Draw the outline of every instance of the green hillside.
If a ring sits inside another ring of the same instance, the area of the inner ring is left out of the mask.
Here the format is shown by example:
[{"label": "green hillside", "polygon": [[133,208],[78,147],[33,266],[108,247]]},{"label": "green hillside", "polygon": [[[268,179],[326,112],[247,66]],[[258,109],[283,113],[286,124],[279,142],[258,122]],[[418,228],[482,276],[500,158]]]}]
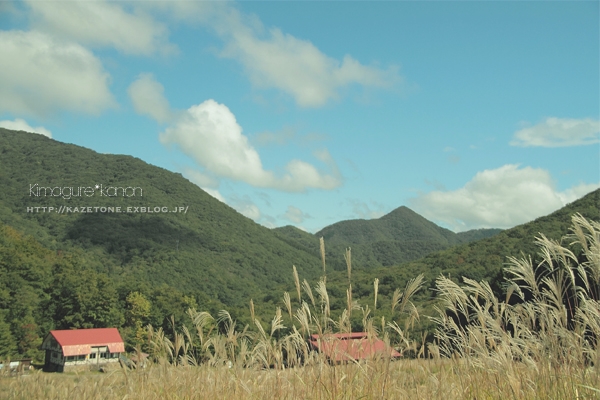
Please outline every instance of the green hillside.
[{"label": "green hillside", "polygon": [[342,221],[326,227],[312,236],[292,227],[277,228],[276,230],[282,238],[286,237],[291,242],[301,243],[301,248],[308,251],[318,252],[319,248],[318,238],[323,237],[326,244],[326,252],[329,265],[337,270],[346,269],[343,257],[346,248],[351,247],[354,267],[358,269],[384,267],[396,265],[421,258],[429,254],[458,244],[465,243],[493,236],[502,231],[498,229],[486,229],[474,230],[457,234],[434,224],[408,208],[402,206],[378,219],[366,220],[361,219]]},{"label": "green hillside", "polygon": [[357,245],[376,242],[409,240],[416,241],[432,241],[444,245],[456,244],[455,235],[450,231],[437,226],[406,207],[402,206],[378,219],[370,220],[354,220],[342,221],[327,227],[316,233],[317,236],[323,236],[327,242],[333,246],[338,244]]},{"label": "green hillside", "polygon": [[[571,216],[578,213],[591,220],[600,221],[600,188],[551,214],[501,232],[492,237],[456,246],[430,254],[420,259],[394,266],[354,271],[352,277],[353,287],[364,302],[373,297],[373,280],[379,278],[379,293],[382,297],[382,308],[396,288],[404,286],[408,280],[423,272],[430,290],[422,292],[419,296],[422,305],[430,303],[435,295],[433,289],[435,280],[441,273],[457,281],[461,281],[463,276],[475,280],[488,280],[499,296],[502,292],[501,287],[504,283],[503,268],[508,256],[531,255],[534,260],[539,259],[534,239],[542,233],[549,238],[558,240],[568,232],[571,225]],[[343,291],[348,279],[342,271],[330,274],[328,281],[333,290]]]},{"label": "green hillside", "polygon": [[[282,291],[294,292],[292,265],[297,267],[300,277],[314,286],[322,272],[318,238],[324,235],[327,249],[327,282],[333,315],[344,307],[348,282],[343,254],[346,247],[351,247],[353,263],[352,283],[354,300],[366,304],[373,300],[373,279],[379,278],[379,302],[375,315],[388,316],[391,293],[419,274],[424,273],[430,288],[438,274],[489,280],[498,288],[502,282],[501,270],[507,256],[535,252],[534,237],[540,232],[556,239],[567,233],[571,215],[578,212],[590,219],[599,220],[599,190],[550,215],[489,237],[497,231],[485,230],[455,234],[428,221],[404,206],[377,220],[339,222],[313,235],[292,227],[269,229],[260,226],[214,198],[181,176],[129,156],[99,154],[88,149],[58,142],[40,135],[0,129],[0,300],[0,356],[39,356],[39,343],[49,329],[119,326],[130,346],[139,341],[141,327],[149,323],[171,333],[170,316],[185,323],[187,308],[194,307],[214,313],[225,308],[242,324],[249,322],[248,301],[253,298],[257,315],[264,321],[271,320],[276,306],[282,306]],[[430,308],[433,292],[424,291],[416,297],[422,307]],[[352,322],[360,325],[360,315]]]},{"label": "green hillside", "polygon": [[[268,306],[264,313],[270,313],[273,308],[271,295],[293,284],[292,265],[305,277],[313,279],[320,275],[321,265],[318,255],[309,253],[282,240],[270,230],[257,224],[211,196],[178,174],[156,167],[130,156],[100,154],[78,146],[61,143],[41,135],[0,129],[0,222],[4,228],[3,234],[20,238],[18,242],[29,243],[44,254],[29,265],[34,271],[25,273],[19,280],[4,281],[0,288],[4,301],[0,300],[0,309],[7,310],[17,292],[34,291],[29,309],[34,314],[51,290],[53,275],[46,272],[56,261],[45,267],[49,254],[62,255],[72,260],[74,276],[84,270],[96,275],[115,291],[116,308],[126,308],[126,298],[132,291],[138,291],[154,304],[157,300],[156,287],[172,294],[175,299],[191,298],[199,307],[215,310],[226,308],[234,315],[246,313],[249,299]],[[18,275],[11,260],[16,245],[9,241],[1,254],[0,263],[7,272]],[[43,322],[49,327],[65,328],[89,325],[92,320],[52,322]],[[148,211],[164,207],[167,212],[141,212],[143,206]],[[165,319],[157,324],[162,325],[169,322]]]},{"label": "green hillside", "polygon": [[461,243],[466,243],[487,238],[494,236],[502,231],[502,229],[475,229],[471,230],[457,233],[457,237],[458,237]]},{"label": "green hillside", "polygon": [[536,260],[537,247],[535,245],[535,238],[542,234],[549,238],[559,240],[565,235],[569,233],[572,215],[579,213],[589,220],[600,221],[600,190],[596,190],[558,210],[548,215],[504,231],[492,237],[467,244],[460,245],[401,266],[399,268],[409,271],[425,271],[432,278],[442,273],[456,277],[464,276],[477,280],[493,280],[500,275],[507,256],[531,255]]}]

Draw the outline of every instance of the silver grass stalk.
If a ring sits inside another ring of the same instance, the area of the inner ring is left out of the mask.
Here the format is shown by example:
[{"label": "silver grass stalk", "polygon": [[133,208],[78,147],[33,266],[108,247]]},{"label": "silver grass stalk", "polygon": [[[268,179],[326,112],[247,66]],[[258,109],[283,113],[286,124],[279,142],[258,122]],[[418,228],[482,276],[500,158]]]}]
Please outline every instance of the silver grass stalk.
[{"label": "silver grass stalk", "polygon": [[283,300],[289,315],[291,320],[293,318],[293,314],[292,310],[291,299],[288,292],[284,292],[284,295]]},{"label": "silver grass stalk", "polygon": [[330,303],[329,296],[327,291],[325,279],[319,281],[315,289],[320,298],[321,302],[322,313],[323,319],[323,325],[326,329],[327,327],[330,314]]},{"label": "silver grass stalk", "polygon": [[374,309],[375,311],[377,307],[378,293],[379,279],[377,278],[375,278],[374,283]]},{"label": "silver grass stalk", "polygon": [[295,285],[297,292],[299,305],[300,304],[302,303],[301,295],[300,282],[297,270],[294,264],[293,267],[293,273]]},{"label": "silver grass stalk", "polygon": [[[310,335],[311,329],[311,323],[312,317],[311,313],[310,308],[306,302],[303,302],[302,307],[296,310],[295,319],[300,323],[300,327],[302,334],[306,336]],[[294,327],[295,329],[295,324]]]},{"label": "silver grass stalk", "polygon": [[326,283],[326,268],[325,249],[325,244],[324,239],[322,236],[320,239],[320,252],[322,260],[323,270],[323,279]]},{"label": "silver grass stalk", "polygon": [[353,307],[352,292],[352,285],[350,284],[346,292],[347,301],[347,305],[348,317],[349,319],[351,316]]},{"label": "silver grass stalk", "polygon": [[305,292],[309,297],[313,306],[314,308],[316,305],[315,300],[313,295],[312,290],[307,280],[305,279],[304,278],[302,285],[303,288]]},{"label": "silver grass stalk", "polygon": [[392,314],[397,307],[399,308],[399,313],[402,313],[407,304],[410,302],[410,298],[417,292],[421,289],[424,282],[424,276],[425,275],[421,274],[414,278],[408,281],[405,288],[403,292],[400,292],[397,288],[393,295],[392,302]]},{"label": "silver grass stalk", "polygon": [[281,308],[278,307],[276,310],[276,313],[274,317],[271,322],[271,331],[270,336],[273,337],[274,333],[278,331],[285,328],[282,317]]},{"label": "silver grass stalk", "polygon": [[351,256],[351,249],[350,247],[346,249],[344,257],[346,262],[348,278],[348,282],[350,285],[351,281],[351,273],[352,269]]}]

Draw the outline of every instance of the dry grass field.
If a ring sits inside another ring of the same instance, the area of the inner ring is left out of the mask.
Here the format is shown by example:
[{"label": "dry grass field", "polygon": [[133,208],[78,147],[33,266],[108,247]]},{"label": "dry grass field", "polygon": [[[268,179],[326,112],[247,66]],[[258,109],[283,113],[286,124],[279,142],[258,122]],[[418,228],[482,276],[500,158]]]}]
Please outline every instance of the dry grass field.
[{"label": "dry grass field", "polygon": [[434,360],[406,360],[390,361],[382,360],[363,363],[332,366],[325,364],[281,370],[260,370],[237,367],[180,366],[158,365],[137,371],[116,370],[109,373],[33,373],[24,376],[0,378],[0,398],[5,399],[196,399],[444,399],[587,399],[600,398],[600,375],[592,368],[575,369],[568,367],[552,367],[540,365],[537,369],[515,362],[507,369],[497,369],[492,365],[486,367],[476,366],[466,360],[438,359]]},{"label": "dry grass field", "polygon": [[[404,290],[394,293],[392,304],[393,321],[374,321],[367,306],[357,305],[352,299],[352,285],[347,289],[347,307],[337,320],[331,318],[325,277],[313,289],[294,272],[298,302],[293,305],[289,293],[283,295],[286,312],[293,324],[284,327],[282,312],[279,308],[268,326],[254,318],[252,302],[249,308],[256,327],[239,329],[226,310],[214,318],[208,313],[189,310],[193,329],[182,326],[172,338],[148,325],[144,332],[144,349],[153,361],[146,368],[118,369],[105,373],[78,373],[48,374],[36,372],[20,376],[0,375],[0,398],[21,399],[412,399],[600,399],[600,353],[597,348],[600,330],[600,224],[574,215],[571,233],[558,242],[540,236],[537,240],[541,262],[534,264],[530,257],[510,258],[505,271],[508,278],[505,299],[497,299],[488,283],[464,279],[462,285],[442,276],[436,282],[438,294],[435,341],[416,353],[427,358],[393,360],[388,357],[337,365],[330,365],[323,355],[311,351],[306,339],[309,335],[349,331],[351,312],[362,314],[365,329],[402,353],[416,348],[409,331],[419,312],[410,299],[422,286],[422,275],[409,281]],[[351,278],[351,255],[346,255],[349,282]],[[377,284],[375,280],[375,305],[377,301]]]}]

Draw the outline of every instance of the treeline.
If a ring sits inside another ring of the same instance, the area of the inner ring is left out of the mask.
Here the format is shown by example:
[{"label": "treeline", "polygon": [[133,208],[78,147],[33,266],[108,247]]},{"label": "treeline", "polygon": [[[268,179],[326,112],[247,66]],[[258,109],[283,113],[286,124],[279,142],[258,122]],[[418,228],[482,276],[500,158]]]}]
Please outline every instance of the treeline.
[{"label": "treeline", "polygon": [[[185,310],[192,306],[213,313],[225,308],[240,325],[251,323],[249,303],[252,298],[256,314],[266,321],[282,306],[282,293],[296,291],[291,265],[296,265],[300,280],[313,287],[323,274],[318,237],[292,228],[273,230],[260,226],[214,198],[181,176],[131,157],[101,154],[77,146],[61,143],[40,135],[0,129],[0,304],[0,357],[41,356],[36,348],[50,329],[114,326],[120,327],[130,347],[140,340],[140,327],[149,323],[171,333],[171,315],[178,325],[187,322]],[[391,263],[402,247],[417,257],[439,248],[425,240],[431,232],[442,242],[453,235],[402,207],[376,223],[377,236],[354,231],[354,224],[326,238],[327,288],[331,294],[331,311],[334,316],[345,308],[348,277],[344,255],[346,247],[352,247],[352,282],[354,301],[373,304],[376,277],[378,281],[379,303],[374,315],[387,318],[395,290],[423,272],[429,289],[441,273],[458,281],[463,276],[491,281],[498,294],[503,280],[502,267],[507,255],[535,254],[532,238],[540,232],[556,239],[567,233],[571,215],[578,212],[592,220],[600,220],[598,190],[551,215],[503,232],[494,237],[447,249],[409,263],[382,268],[365,268],[361,257],[377,259],[377,263]],[[101,184],[122,187],[135,186],[143,189],[143,197],[117,198],[105,197],[77,198],[78,206],[190,206],[187,214],[91,214],[27,213],[26,206],[76,206],[74,199],[58,197],[37,197],[29,193],[30,184],[64,187]],[[423,290],[416,295],[415,304],[426,309],[433,304],[434,291]],[[354,236],[361,238],[375,236],[379,242],[365,243],[362,248],[349,239]],[[353,329],[360,329],[363,319],[356,312],[351,319]],[[408,233],[406,237],[393,236],[399,232]]]},{"label": "treeline", "polygon": [[94,327],[119,327],[129,348],[133,348],[141,339],[140,333],[147,324],[163,328],[168,332],[171,325],[170,316],[179,322],[186,322],[185,309],[198,307],[215,312],[223,308],[223,304],[200,293],[185,293],[165,284],[156,286],[126,275],[116,277],[96,270],[90,266],[89,256],[82,251],[71,250],[67,252],[51,250],[43,246],[30,236],[25,236],[9,226],[0,223],[0,358],[32,357],[39,361],[44,360],[39,348],[46,334],[53,329],[89,328]]},{"label": "treeline", "polygon": [[[425,315],[433,315],[437,292],[435,285],[436,279],[442,275],[460,284],[464,278],[488,282],[494,294],[500,298],[505,291],[507,277],[504,268],[510,256],[519,257],[523,254],[531,255],[534,263],[542,262],[542,258],[533,238],[543,234],[550,239],[559,240],[570,231],[572,215],[579,213],[591,221],[600,221],[600,188],[583,197],[548,215],[527,223],[503,231],[491,237],[451,247],[441,251],[435,252],[413,261],[394,266],[365,269],[355,268],[352,274],[352,282],[355,299],[368,299],[374,296],[374,280],[379,279],[378,291],[382,308],[391,303],[391,299],[396,288],[401,288],[411,279],[420,274],[424,275],[424,290],[415,295],[415,302]],[[344,299],[347,280],[345,271],[334,271],[328,278],[328,286],[331,292]],[[416,331],[422,334],[431,333],[434,326],[425,318],[421,318],[421,324]],[[336,301],[341,306],[343,301]],[[354,261],[354,248],[352,248],[353,257]]]},{"label": "treeline", "polygon": [[[180,175],[148,164],[131,156],[100,154],[85,148],[59,142],[37,134],[0,129],[0,222],[12,227],[23,234],[32,236],[40,245],[52,253],[75,258],[73,269],[95,273],[114,282],[121,308],[125,307],[126,296],[131,291],[139,291],[155,305],[161,300],[152,301],[151,297],[169,298],[165,295],[152,294],[156,290],[195,297],[196,302],[226,308],[237,314],[237,310],[246,309],[250,297],[260,304],[269,293],[279,293],[293,282],[290,272],[293,263],[308,280],[319,277],[318,239],[314,238],[313,252],[292,246],[279,238],[270,230],[241,215],[227,205],[217,200]],[[186,206],[187,213],[82,213],[28,212],[27,207],[52,207],[57,210],[61,207],[166,207],[170,210]],[[67,198],[37,193],[40,187],[75,188],[82,187],[94,189],[95,185],[106,187],[140,187],[135,196],[101,196],[98,190],[90,197],[84,196]]]},{"label": "treeline", "polygon": [[[177,326],[194,327],[185,310],[192,308],[216,315],[225,308],[238,326],[252,325],[253,318],[269,321],[277,307],[285,307],[285,291],[291,301],[296,301],[294,294],[296,290],[291,267],[282,272],[290,276],[290,283],[279,290],[266,289],[256,297],[247,297],[237,307],[238,298],[223,302],[201,290],[185,290],[189,285],[168,279],[178,268],[177,257],[171,257],[168,252],[141,253],[132,257],[124,267],[116,265],[107,253],[92,246],[86,249],[72,247],[66,250],[49,249],[31,236],[26,235],[3,223],[0,227],[0,357],[33,357],[41,361],[43,355],[37,350],[48,330],[111,326],[120,328],[129,349],[148,345],[143,328],[149,324],[162,328],[167,336],[173,335]],[[389,321],[393,317],[392,305],[397,299],[398,289],[406,288],[407,282],[420,274],[424,275],[424,289],[412,297],[420,315],[432,315],[436,299],[435,280],[442,275],[458,283],[465,277],[477,281],[487,281],[495,296],[502,297],[506,279],[504,267],[508,256],[518,256],[522,253],[532,255],[534,266],[540,259],[533,238],[541,233],[557,241],[569,232],[571,216],[578,212],[591,221],[600,221],[599,189],[583,198],[549,215],[505,231],[491,238],[451,248],[399,266],[367,270],[353,269],[351,252],[339,257],[350,261],[344,271],[332,271],[327,267],[328,306],[333,319],[339,318],[348,307],[348,286],[352,286],[352,301],[373,319]],[[422,318],[412,331],[417,337],[431,335],[436,327],[426,318]],[[363,330],[366,316],[359,312],[347,317],[353,331]],[[298,282],[303,288],[315,286],[317,280],[300,272]],[[211,284],[216,288],[231,288],[233,283],[225,277]],[[252,317],[249,305],[251,298],[254,304]]]},{"label": "treeline", "polygon": [[388,267],[419,259],[429,254],[457,245],[491,237],[503,231],[499,229],[481,229],[458,233],[442,228],[406,207],[402,206],[379,218],[367,220],[360,219],[341,221],[328,226],[313,235],[290,226],[274,229],[279,237],[296,247],[307,250],[315,249],[315,239],[323,237],[327,243],[326,256],[332,261],[328,264],[335,270],[342,270],[346,268],[342,256],[346,248],[351,247],[356,270]]}]

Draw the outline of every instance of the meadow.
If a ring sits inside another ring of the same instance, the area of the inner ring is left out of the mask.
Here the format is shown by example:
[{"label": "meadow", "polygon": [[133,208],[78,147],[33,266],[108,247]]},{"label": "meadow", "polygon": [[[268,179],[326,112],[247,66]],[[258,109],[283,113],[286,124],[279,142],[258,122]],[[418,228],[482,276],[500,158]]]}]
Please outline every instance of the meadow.
[{"label": "meadow", "polygon": [[593,369],[568,366],[553,367],[541,364],[534,368],[515,361],[507,371],[491,366],[481,368],[466,360],[444,359],[422,360],[409,360],[370,362],[332,366],[325,363],[306,367],[277,370],[259,370],[237,366],[227,367],[157,365],[141,370],[127,372],[119,369],[109,373],[59,374],[34,373],[27,376],[0,379],[0,398],[21,399],[239,399],[489,399],[590,399],[600,397],[598,374]]},{"label": "meadow", "polygon": [[[506,283],[504,298],[496,298],[488,282],[465,279],[460,283],[441,275],[437,280],[437,316],[421,316],[410,298],[422,288],[423,276],[416,277],[394,293],[392,304],[392,321],[372,318],[370,306],[353,301],[351,283],[346,290],[347,307],[338,317],[332,318],[326,276],[313,289],[294,272],[296,291],[293,302],[289,293],[284,293],[283,304],[268,325],[255,318],[252,302],[249,309],[255,326],[238,327],[227,311],[221,311],[216,318],[207,312],[188,309],[194,328],[174,327],[175,334],[169,338],[161,328],[146,327],[137,332],[143,339],[137,351],[149,353],[149,365],[144,368],[116,369],[105,373],[93,372],[54,374],[35,372],[15,377],[5,373],[0,378],[0,398],[55,399],[305,399],[579,399],[600,398],[600,385],[598,341],[600,332],[600,224],[574,214],[570,233],[557,242],[540,234],[535,241],[542,261],[534,264],[530,256],[510,257],[505,268]],[[399,360],[381,354],[368,360],[333,365],[321,354],[312,351],[306,340],[308,335],[350,331],[352,313],[361,315],[364,330],[379,337],[405,356]],[[430,318],[436,325],[434,337],[428,342],[412,336],[411,330],[418,318]],[[348,278],[351,282],[351,254],[346,252]],[[377,308],[377,281],[372,307]]]}]

